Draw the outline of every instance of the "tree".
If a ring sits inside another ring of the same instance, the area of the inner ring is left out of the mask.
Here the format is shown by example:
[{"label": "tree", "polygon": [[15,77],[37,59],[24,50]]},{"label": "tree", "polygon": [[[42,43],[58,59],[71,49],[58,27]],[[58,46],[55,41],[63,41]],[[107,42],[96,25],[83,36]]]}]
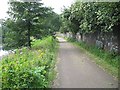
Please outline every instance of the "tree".
[{"label": "tree", "polygon": [[[53,13],[52,8],[48,7],[44,7],[43,4],[44,3],[36,2],[24,2],[18,1],[20,2],[10,2],[10,7],[8,13],[10,15],[10,19],[6,20],[4,24],[4,25],[6,28],[5,33],[6,31],[6,40],[5,44],[6,46],[4,47],[11,48],[11,47],[16,48],[26,46],[31,47],[31,41],[30,37],[32,36],[36,38],[42,38],[42,36],[44,36],[48,35],[47,31],[48,31],[46,27],[48,26],[47,22],[49,17],[55,17],[53,16],[57,17],[57,14]],[[54,18],[52,18],[48,20],[53,21],[52,19]],[[55,23],[51,24],[51,27],[53,24]],[[11,41],[11,42],[9,41],[10,39]],[[11,33],[8,33],[9,32]],[[10,35],[11,34],[13,35]]]},{"label": "tree", "polygon": [[120,2],[83,2],[77,1],[73,4],[72,4],[70,8],[64,10],[62,15],[64,16],[63,21],[66,20],[68,20],[65,22],[70,22],[68,26],[66,27],[69,28],[73,28],[72,30],[68,30],[75,34],[79,31],[82,37],[82,34],[98,32],[103,34],[107,32],[113,32],[117,38],[118,42],[118,53],[120,53],[120,34],[119,36],[120,30],[119,31],[120,23]]},{"label": "tree", "polygon": [[[64,11],[62,15],[62,20],[63,18],[64,24],[62,24],[66,26],[64,27],[64,26],[63,26],[65,29],[66,30],[71,31],[73,35],[73,37],[74,39],[76,34],[79,30],[79,24],[78,19],[77,21],[75,17],[74,19],[74,15],[71,13],[71,9],[64,9]],[[67,25],[69,28],[70,29],[66,28],[65,28]],[[66,22],[66,20],[67,20],[67,21]]]},{"label": "tree", "polygon": [[25,25],[26,30],[24,28],[25,32],[27,30],[27,37],[28,47],[31,47],[31,42],[30,38],[32,30],[31,32],[32,27],[33,29],[33,24],[38,22],[38,19],[44,16],[48,10],[48,8],[42,7],[43,4],[42,3],[34,2],[10,2],[10,11],[8,13],[12,16],[14,21],[21,21],[25,22],[26,26]]}]

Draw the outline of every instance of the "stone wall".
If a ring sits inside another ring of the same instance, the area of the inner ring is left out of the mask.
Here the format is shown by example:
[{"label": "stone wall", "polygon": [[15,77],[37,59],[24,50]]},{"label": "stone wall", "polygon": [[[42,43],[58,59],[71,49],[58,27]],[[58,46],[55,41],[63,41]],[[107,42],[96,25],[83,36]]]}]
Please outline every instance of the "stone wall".
[{"label": "stone wall", "polygon": [[[103,49],[107,51],[114,52],[118,52],[118,43],[117,38],[113,33],[113,32],[106,33],[96,32],[94,33],[84,34],[82,39],[81,36],[78,32],[76,35],[76,39],[77,41],[81,41],[85,42],[89,45],[93,45],[98,47],[99,48]],[[72,33],[68,32],[68,34],[67,32],[65,36],[69,38],[72,38]]]}]

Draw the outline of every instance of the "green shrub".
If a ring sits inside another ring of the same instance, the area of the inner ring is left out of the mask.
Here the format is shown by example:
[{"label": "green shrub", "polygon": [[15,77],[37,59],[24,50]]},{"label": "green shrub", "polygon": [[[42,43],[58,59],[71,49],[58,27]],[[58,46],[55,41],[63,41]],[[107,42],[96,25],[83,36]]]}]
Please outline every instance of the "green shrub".
[{"label": "green shrub", "polygon": [[101,59],[102,60],[103,60],[108,63],[112,66],[118,68],[118,57],[120,57],[116,55],[115,57],[114,54],[103,50],[98,48],[94,46],[88,46],[87,44],[80,42],[79,41],[79,45],[83,47],[90,52]]},{"label": "green shrub", "polygon": [[51,37],[47,37],[42,40],[34,40],[36,41],[32,43],[33,45],[31,50],[30,50],[26,48],[22,48],[21,50],[17,50],[15,54],[12,54],[7,57],[6,57],[1,61],[1,65],[2,65],[0,68],[2,71],[2,88],[15,88],[21,90],[23,88],[46,88],[50,87],[52,79],[54,73],[55,59],[56,45],[57,45],[55,40]]}]

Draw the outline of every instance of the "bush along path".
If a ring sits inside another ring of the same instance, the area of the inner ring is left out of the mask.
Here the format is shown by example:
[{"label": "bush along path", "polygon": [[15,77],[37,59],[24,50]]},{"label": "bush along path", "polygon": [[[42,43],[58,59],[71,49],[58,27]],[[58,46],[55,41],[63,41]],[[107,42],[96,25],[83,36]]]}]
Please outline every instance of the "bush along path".
[{"label": "bush along path", "polygon": [[77,47],[76,47],[62,38],[59,37],[58,39],[60,43],[59,42],[60,46],[58,56],[58,62],[57,66],[58,74],[57,78],[53,87],[60,88],[118,88],[118,81],[112,77],[112,76],[96,65],[93,61],[91,57],[81,49]]},{"label": "bush along path", "polygon": [[6,57],[0,62],[1,64],[0,68],[2,72],[0,75],[2,80],[0,80],[2,84],[2,89],[10,88],[8,89],[11,90],[15,89],[19,90],[22,90],[24,88],[50,88],[55,75],[55,73],[54,69],[56,57],[57,45],[56,40],[51,37],[48,37],[41,40],[34,40],[36,41],[32,42],[32,46],[31,50],[27,49],[28,48],[23,48],[19,50],[17,50],[15,54],[12,54],[7,57]]}]

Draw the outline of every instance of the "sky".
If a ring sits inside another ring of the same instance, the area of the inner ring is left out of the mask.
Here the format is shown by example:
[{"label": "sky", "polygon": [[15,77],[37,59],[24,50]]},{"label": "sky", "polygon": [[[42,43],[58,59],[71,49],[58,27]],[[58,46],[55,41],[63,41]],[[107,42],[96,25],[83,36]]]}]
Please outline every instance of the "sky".
[{"label": "sky", "polygon": [[[45,6],[49,6],[55,9],[54,10],[54,11],[59,14],[61,13],[61,8],[62,10],[63,6],[68,7],[75,1],[73,0],[42,0],[42,2],[43,2]],[[7,3],[9,0],[0,0],[0,19],[7,17],[8,17],[7,13],[6,12],[8,11],[8,7],[9,7]]]},{"label": "sky", "polygon": [[43,0],[44,4],[48,6],[52,6],[50,7],[54,8],[54,11],[59,14],[61,13],[61,8],[63,8],[63,6],[67,7],[71,5],[74,1],[75,0]]}]

